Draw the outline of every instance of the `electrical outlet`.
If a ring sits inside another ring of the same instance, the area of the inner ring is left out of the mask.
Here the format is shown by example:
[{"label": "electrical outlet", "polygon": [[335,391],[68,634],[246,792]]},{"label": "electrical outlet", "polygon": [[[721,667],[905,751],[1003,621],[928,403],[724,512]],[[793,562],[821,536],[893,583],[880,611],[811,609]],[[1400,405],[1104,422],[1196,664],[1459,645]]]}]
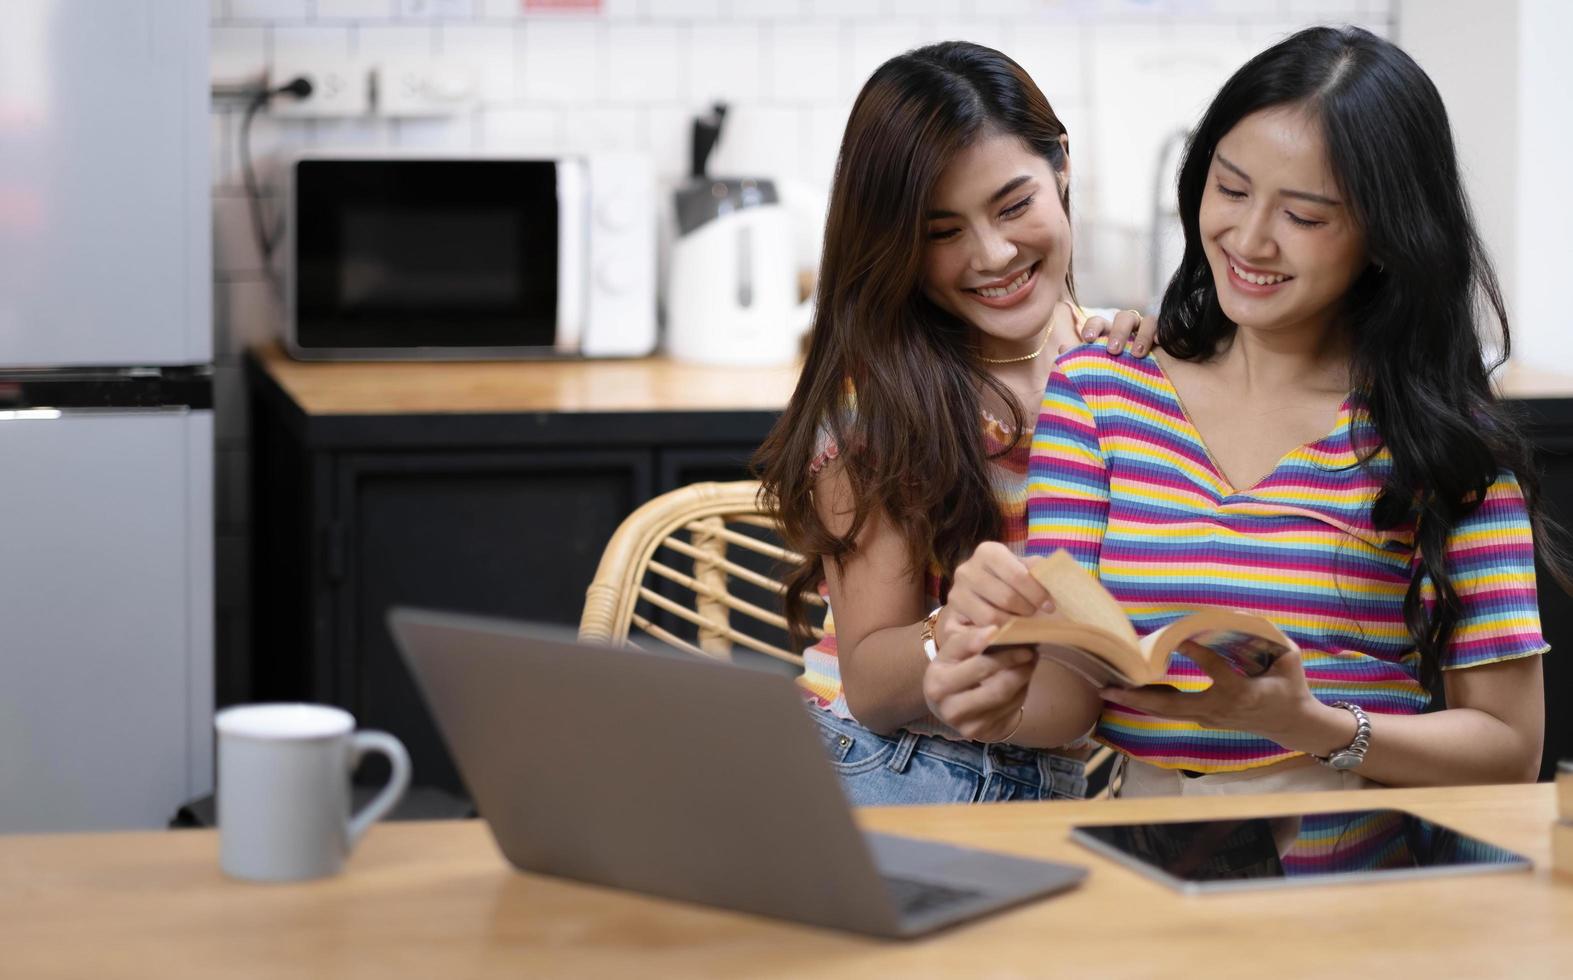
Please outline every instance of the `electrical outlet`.
[{"label": "electrical outlet", "polygon": [[275,97],[269,105],[270,114],[280,117],[336,117],[368,115],[371,111],[369,70],[363,62],[347,59],[310,58],[288,59],[282,58],[276,61],[270,74],[270,84],[276,86],[285,84],[297,77],[304,77],[312,83],[312,93],[302,100],[286,95]]},{"label": "electrical outlet", "polygon": [[412,59],[379,63],[375,68],[375,98],[377,114],[388,117],[428,117],[452,115],[466,110],[474,100],[476,87],[473,73],[469,68],[450,61],[435,59]]}]

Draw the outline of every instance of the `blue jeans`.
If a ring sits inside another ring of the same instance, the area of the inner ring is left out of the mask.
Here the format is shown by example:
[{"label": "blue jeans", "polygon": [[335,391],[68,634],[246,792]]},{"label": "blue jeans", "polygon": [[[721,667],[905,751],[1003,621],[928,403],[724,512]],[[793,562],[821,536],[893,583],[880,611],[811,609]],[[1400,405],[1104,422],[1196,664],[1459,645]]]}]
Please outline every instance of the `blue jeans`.
[{"label": "blue jeans", "polygon": [[827,711],[809,706],[807,710],[823,738],[827,753],[852,805],[859,806],[1085,798],[1086,784],[1083,762],[1040,750],[1009,745],[956,741],[902,730],[891,737],[877,734],[848,719],[841,719]]}]

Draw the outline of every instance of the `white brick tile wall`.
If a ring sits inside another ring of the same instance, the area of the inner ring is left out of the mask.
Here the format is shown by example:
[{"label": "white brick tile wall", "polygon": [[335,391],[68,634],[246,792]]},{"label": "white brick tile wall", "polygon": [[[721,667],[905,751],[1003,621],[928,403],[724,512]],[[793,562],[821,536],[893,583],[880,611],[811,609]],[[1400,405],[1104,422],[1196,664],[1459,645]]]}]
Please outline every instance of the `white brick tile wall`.
[{"label": "white brick tile wall", "polygon": [[397,0],[395,5],[398,16],[409,19],[425,18],[430,19],[468,19],[476,16],[477,0]]},{"label": "white brick tile wall", "polygon": [[759,105],[736,106],[727,117],[727,128],[713,158],[712,171],[718,174],[761,176],[776,175],[796,176],[803,173],[807,114],[802,109]]},{"label": "white brick tile wall", "polygon": [[884,15],[888,17],[952,17],[971,12],[973,4],[964,0],[884,0],[882,7]]},{"label": "white brick tile wall", "polygon": [[714,20],[726,15],[727,7],[721,0],[644,0],[644,9],[648,17],[653,20],[676,21]]},{"label": "white brick tile wall", "polygon": [[645,15],[645,7],[653,0],[601,0],[601,17],[608,21],[622,21],[643,19]]},{"label": "white brick tile wall", "polygon": [[531,19],[524,26],[522,51],[516,69],[519,81],[518,98],[531,102],[553,101],[583,104],[599,101],[604,79],[600,51],[602,28],[595,21],[543,19]]},{"label": "white brick tile wall", "polygon": [[366,64],[375,64],[381,61],[420,61],[432,58],[437,50],[439,29],[431,24],[415,22],[397,24],[361,25],[354,32],[353,48],[357,58]]},{"label": "white brick tile wall", "polygon": [[1370,15],[1368,0],[1287,0],[1285,12],[1292,17],[1318,23],[1335,24],[1362,20]]},{"label": "white brick tile wall", "polygon": [[[799,19],[807,15],[808,7],[808,0],[730,0],[732,16],[741,19],[759,19],[763,20],[782,19]],[[647,0],[647,2],[658,2],[658,0]]]},{"label": "white brick tile wall", "polygon": [[[1053,0],[976,0],[974,7],[975,12],[981,13],[986,11],[989,15],[1016,19],[1037,18],[1057,13],[1065,14],[1066,3]],[[1253,0],[1260,3],[1265,0]]]},{"label": "white brick tile wall", "polygon": [[229,0],[227,16],[234,19],[275,21],[304,20],[309,16],[311,5],[310,0]]},{"label": "white brick tile wall", "polygon": [[939,19],[930,23],[928,33],[928,41],[967,41],[1004,51],[1010,50],[1012,57],[1019,61],[1018,50],[1021,46],[1014,31],[1007,34],[998,20],[974,17],[970,18]]},{"label": "white brick tile wall", "polygon": [[477,0],[478,15],[486,20],[515,19],[522,16],[522,0]]},{"label": "white brick tile wall", "polygon": [[547,108],[509,108],[505,109],[489,109],[480,116],[477,126],[479,143],[490,150],[518,152],[533,155],[543,155],[559,152],[564,146],[564,121],[560,112]]},{"label": "white brick tile wall", "polygon": [[266,77],[268,58],[268,28],[261,26],[216,27],[211,31],[210,50],[210,70],[212,82],[217,85],[248,84],[259,83]]},{"label": "white brick tile wall", "polygon": [[287,57],[333,58],[348,59],[353,52],[353,29],[343,25],[284,25],[273,27],[270,60],[274,62]]},{"label": "white brick tile wall", "polygon": [[768,72],[767,98],[777,102],[814,103],[836,100],[850,83],[843,77],[839,26],[834,23],[784,24],[769,27]]},{"label": "white brick tile wall", "polygon": [[716,100],[751,101],[759,98],[762,90],[763,58],[760,26],[755,23],[696,24],[690,31],[687,71],[689,77],[688,100],[695,105],[703,105]]},{"label": "white brick tile wall", "polygon": [[849,96],[836,102],[811,108],[809,112],[808,133],[805,146],[804,179],[828,193],[840,145],[852,107],[853,98]]},{"label": "white brick tile wall", "polygon": [[874,19],[885,15],[881,0],[810,0],[807,16],[817,21],[823,21],[837,19]]},{"label": "white brick tile wall", "polygon": [[474,23],[447,23],[442,26],[437,38],[436,53],[445,61],[465,67],[474,73],[477,100],[484,105],[504,105],[513,100],[516,90],[516,56],[517,32],[514,28]]},{"label": "white brick tile wall", "polygon": [[476,137],[477,128],[474,115],[470,113],[454,117],[401,119],[393,121],[394,145],[404,149],[441,151],[448,152],[465,152],[479,149]]},{"label": "white brick tile wall", "polygon": [[676,101],[685,97],[687,67],[685,31],[670,25],[613,24],[606,28],[603,50],[603,64],[616,69],[604,72],[602,95],[611,102],[641,104]]},{"label": "white brick tile wall", "polygon": [[331,118],[313,121],[310,145],[311,150],[352,149],[368,150],[396,144],[396,121],[382,118]]},{"label": "white brick tile wall", "polygon": [[609,106],[596,106],[571,112],[566,115],[563,132],[564,149],[572,152],[609,151],[645,151],[649,145],[647,112],[633,107]]},{"label": "white brick tile wall", "polygon": [[921,44],[925,39],[923,26],[916,22],[895,22],[882,21],[855,24],[850,31],[851,39],[849,53],[849,85],[855,90],[861,87],[875,69],[891,57]]},{"label": "white brick tile wall", "polygon": [[648,149],[658,180],[668,187],[688,177],[691,161],[691,130],[695,110],[686,105],[652,106],[647,114]]},{"label": "white brick tile wall", "polygon": [[1007,30],[1010,41],[999,49],[1005,51],[1034,79],[1064,122],[1062,105],[1081,100],[1084,90],[1084,80],[1092,84],[1086,73],[1119,70],[1116,65],[1100,65],[1089,59],[1084,60],[1084,29],[1072,21],[1054,24],[1035,24]]},{"label": "white brick tile wall", "polygon": [[399,4],[394,0],[315,0],[315,15],[318,20],[385,20],[398,13]]}]

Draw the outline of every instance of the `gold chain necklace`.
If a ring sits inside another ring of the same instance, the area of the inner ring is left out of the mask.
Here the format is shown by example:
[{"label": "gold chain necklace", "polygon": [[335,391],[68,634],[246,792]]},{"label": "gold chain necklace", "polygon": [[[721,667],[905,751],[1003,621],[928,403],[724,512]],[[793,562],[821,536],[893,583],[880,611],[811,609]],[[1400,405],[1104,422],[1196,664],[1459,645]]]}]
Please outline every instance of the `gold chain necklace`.
[{"label": "gold chain necklace", "polygon": [[1020,363],[1036,359],[1047,346],[1052,335],[1052,330],[1046,326],[1043,341],[1036,350],[1029,354],[1007,358],[990,358],[978,353],[978,359],[984,363],[998,365]]}]

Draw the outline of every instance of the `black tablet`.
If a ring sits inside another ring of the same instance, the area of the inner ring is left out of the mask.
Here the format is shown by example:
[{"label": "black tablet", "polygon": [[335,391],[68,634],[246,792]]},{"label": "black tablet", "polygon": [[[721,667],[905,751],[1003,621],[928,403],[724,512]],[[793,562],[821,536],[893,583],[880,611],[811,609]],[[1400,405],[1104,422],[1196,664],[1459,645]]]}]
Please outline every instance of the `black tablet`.
[{"label": "black tablet", "polygon": [[1401,810],[1383,809],[1197,821],[1183,821],[1074,827],[1073,840],[1182,892],[1205,892],[1274,886],[1384,880],[1426,875],[1528,870],[1533,864],[1521,855]]}]

